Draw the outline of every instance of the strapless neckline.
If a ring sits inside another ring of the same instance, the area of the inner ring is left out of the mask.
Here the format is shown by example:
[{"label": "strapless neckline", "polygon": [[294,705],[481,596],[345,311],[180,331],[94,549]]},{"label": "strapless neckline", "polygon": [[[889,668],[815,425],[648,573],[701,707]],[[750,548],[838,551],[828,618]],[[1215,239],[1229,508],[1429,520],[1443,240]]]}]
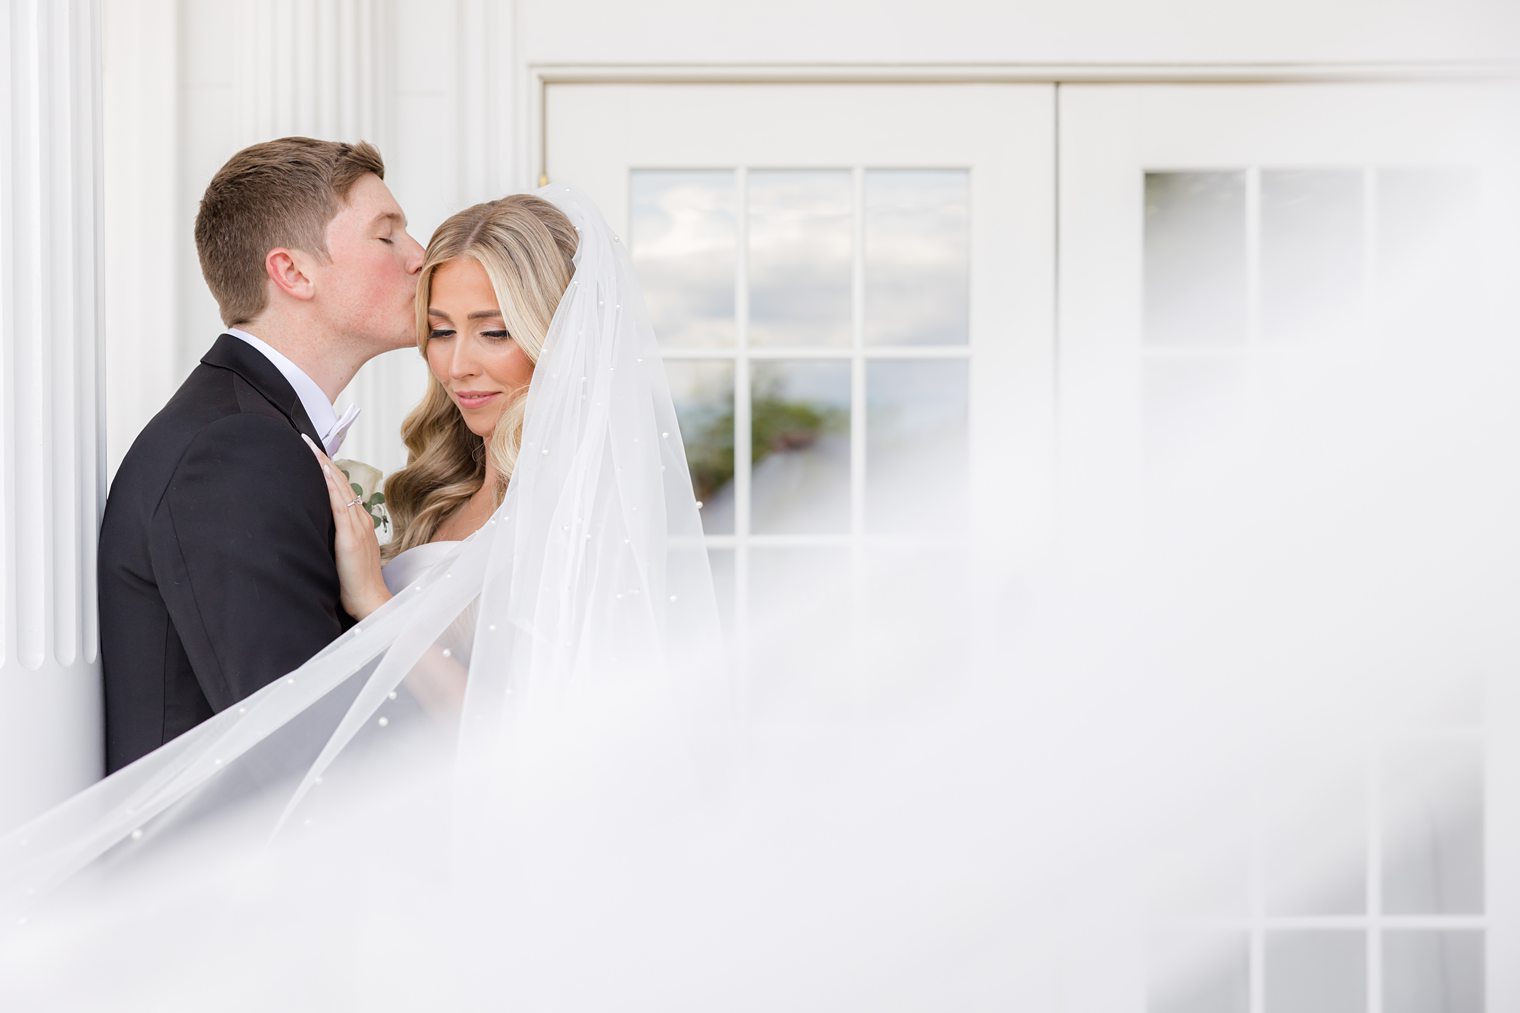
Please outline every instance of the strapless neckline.
[{"label": "strapless neckline", "polygon": [[458,547],[462,543],[457,540],[442,540],[419,544],[399,554],[382,567],[382,576],[391,594],[396,594],[445,556],[448,551]]}]

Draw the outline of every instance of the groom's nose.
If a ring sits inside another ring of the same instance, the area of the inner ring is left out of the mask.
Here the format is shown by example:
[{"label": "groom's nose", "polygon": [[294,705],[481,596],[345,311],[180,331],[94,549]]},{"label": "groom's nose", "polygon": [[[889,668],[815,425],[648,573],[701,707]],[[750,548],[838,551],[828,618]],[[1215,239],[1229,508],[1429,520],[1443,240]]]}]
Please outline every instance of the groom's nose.
[{"label": "groom's nose", "polygon": [[425,257],[425,248],[407,232],[404,240],[408,245],[405,263],[408,273],[412,275],[418,275]]}]

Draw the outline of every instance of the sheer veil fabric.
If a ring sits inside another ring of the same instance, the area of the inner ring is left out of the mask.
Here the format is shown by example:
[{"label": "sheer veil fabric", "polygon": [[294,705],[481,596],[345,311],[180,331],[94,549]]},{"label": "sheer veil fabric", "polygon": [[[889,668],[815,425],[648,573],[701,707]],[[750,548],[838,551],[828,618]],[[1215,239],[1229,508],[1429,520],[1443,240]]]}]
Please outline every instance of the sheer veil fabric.
[{"label": "sheer veil fabric", "polygon": [[91,865],[128,866],[162,855],[207,820],[235,819],[245,839],[262,842],[306,826],[322,804],[341,798],[349,772],[423,756],[447,756],[454,820],[485,801],[522,742],[575,725],[615,720],[620,708],[712,706],[714,716],[728,713],[715,599],[696,501],[660,355],[626,248],[587,197],[562,185],[535,191],[563,211],[581,234],[573,275],[553,319],[527,394],[522,451],[503,503],[482,529],[453,548],[440,548],[434,563],[390,602],[293,672],[0,840],[0,931],[19,922],[54,889]]}]

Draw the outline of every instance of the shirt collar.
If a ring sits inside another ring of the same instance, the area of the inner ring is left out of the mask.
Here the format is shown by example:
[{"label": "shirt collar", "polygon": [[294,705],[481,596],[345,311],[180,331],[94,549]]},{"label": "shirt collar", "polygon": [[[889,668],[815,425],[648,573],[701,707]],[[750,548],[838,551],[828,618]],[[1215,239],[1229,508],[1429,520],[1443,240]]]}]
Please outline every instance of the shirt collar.
[{"label": "shirt collar", "polygon": [[264,341],[246,331],[236,328],[227,328],[225,332],[231,334],[255,348],[277,368],[295,391],[316,432],[326,440],[338,421],[338,413],[321,388],[294,362]]}]

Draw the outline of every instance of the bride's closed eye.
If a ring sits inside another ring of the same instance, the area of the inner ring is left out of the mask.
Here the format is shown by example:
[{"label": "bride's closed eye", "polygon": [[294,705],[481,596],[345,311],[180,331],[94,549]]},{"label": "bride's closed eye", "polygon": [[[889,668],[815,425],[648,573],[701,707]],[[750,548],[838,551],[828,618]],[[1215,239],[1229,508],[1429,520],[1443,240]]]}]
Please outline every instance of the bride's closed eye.
[{"label": "bride's closed eye", "polygon": [[428,339],[440,339],[450,337],[454,335],[456,331],[449,329],[440,329],[436,328],[430,330],[428,334]]},{"label": "bride's closed eye", "polygon": [[505,330],[494,330],[492,331],[482,331],[481,334],[496,341],[509,340],[511,335]]}]

